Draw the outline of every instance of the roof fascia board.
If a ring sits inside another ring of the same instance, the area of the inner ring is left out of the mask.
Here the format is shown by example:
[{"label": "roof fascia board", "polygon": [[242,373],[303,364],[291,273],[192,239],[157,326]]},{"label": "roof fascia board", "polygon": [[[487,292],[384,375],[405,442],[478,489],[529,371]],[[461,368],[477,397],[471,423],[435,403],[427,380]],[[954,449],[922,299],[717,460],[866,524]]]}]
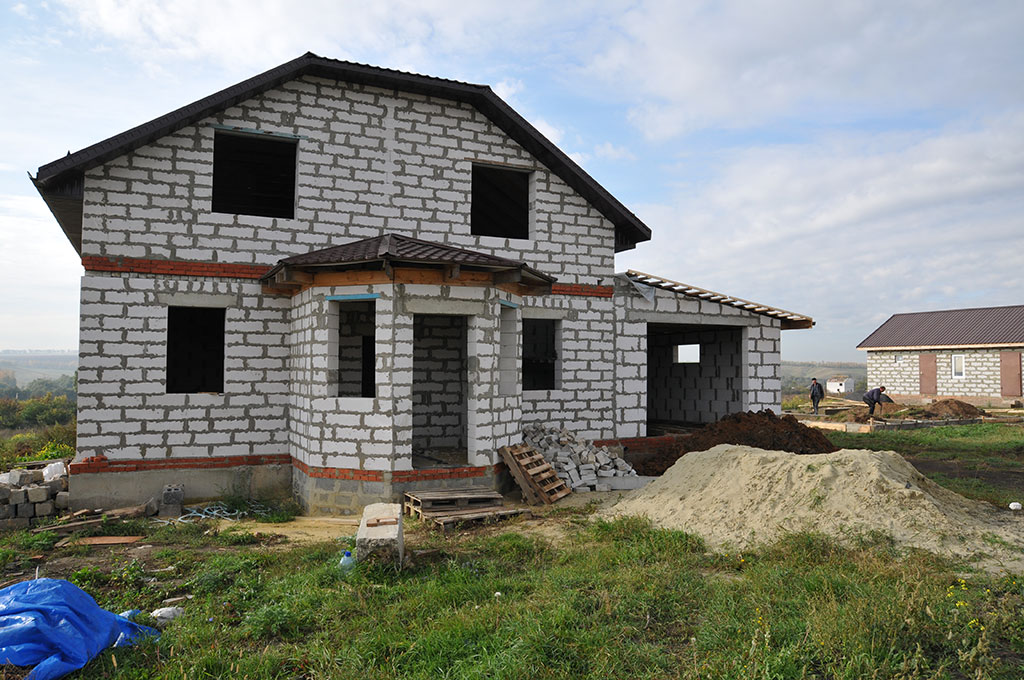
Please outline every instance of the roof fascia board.
[{"label": "roof fascia board", "polygon": [[1018,342],[1004,342],[1002,343],[976,344],[942,345],[898,346],[873,347],[858,345],[857,349],[868,351],[908,351],[931,350],[972,349],[980,349],[1024,347],[1024,343]]}]

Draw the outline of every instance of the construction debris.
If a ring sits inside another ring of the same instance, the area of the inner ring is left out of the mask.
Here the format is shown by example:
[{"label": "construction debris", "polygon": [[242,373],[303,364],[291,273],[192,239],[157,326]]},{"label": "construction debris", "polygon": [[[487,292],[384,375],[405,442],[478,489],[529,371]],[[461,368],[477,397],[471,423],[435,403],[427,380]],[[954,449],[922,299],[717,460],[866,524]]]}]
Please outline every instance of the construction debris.
[{"label": "construction debris", "polygon": [[54,461],[43,466],[32,469],[15,469],[3,475],[7,481],[0,481],[0,529],[24,529],[36,523],[38,518],[47,518],[55,516],[58,510],[68,508],[68,479],[66,466],[63,461]]},{"label": "construction debris", "polygon": [[613,488],[608,478],[638,475],[632,466],[616,452],[603,447],[597,447],[590,441],[579,438],[567,429],[550,427],[534,423],[523,430],[523,439],[540,453],[551,465],[557,475],[574,491],[609,491]]},{"label": "construction debris", "polygon": [[549,462],[529,444],[522,443],[514,445],[502,447],[499,452],[510,473],[519,486],[526,502],[536,505],[553,503],[563,497],[572,493],[565,481],[559,478]]}]

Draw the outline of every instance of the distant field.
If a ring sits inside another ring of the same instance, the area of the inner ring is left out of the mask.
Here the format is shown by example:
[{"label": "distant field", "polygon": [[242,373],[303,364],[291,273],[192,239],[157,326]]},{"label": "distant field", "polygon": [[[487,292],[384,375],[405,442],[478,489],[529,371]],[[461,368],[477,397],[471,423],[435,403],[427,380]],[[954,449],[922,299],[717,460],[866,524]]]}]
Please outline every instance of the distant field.
[{"label": "distant field", "polygon": [[781,366],[782,390],[784,396],[805,393],[811,378],[816,378],[824,385],[828,378],[837,375],[846,375],[854,378],[855,382],[859,383],[867,380],[866,364],[853,362],[804,362],[782,361]]},{"label": "distant field", "polygon": [[42,378],[51,379],[66,375],[74,374],[78,366],[78,357],[76,352],[32,353],[0,352],[0,372],[7,371],[13,371],[18,385],[23,386],[36,379]]}]

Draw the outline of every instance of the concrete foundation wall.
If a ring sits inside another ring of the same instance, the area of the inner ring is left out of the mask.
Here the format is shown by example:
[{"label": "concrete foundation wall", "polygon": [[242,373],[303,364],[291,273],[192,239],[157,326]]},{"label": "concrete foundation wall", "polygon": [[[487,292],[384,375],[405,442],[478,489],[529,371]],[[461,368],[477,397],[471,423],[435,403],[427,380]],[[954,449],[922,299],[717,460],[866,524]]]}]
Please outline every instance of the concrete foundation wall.
[{"label": "concrete foundation wall", "polygon": [[[452,101],[306,76],[267,91],[85,173],[82,255],[271,264],[282,258],[354,240],[391,232],[521,260],[568,283],[590,282],[613,273],[614,227],[597,210],[473,107]],[[297,187],[294,219],[215,213],[211,210],[215,124],[297,137]],[[511,239],[471,235],[472,169],[473,162],[505,164],[531,171],[529,239]]]},{"label": "concrete foundation wall", "polygon": [[106,472],[83,474],[71,474],[69,481],[71,510],[103,508],[107,509],[140,504],[151,498],[160,498],[165,484],[181,484],[185,493],[185,503],[195,503],[235,495],[259,499],[288,498],[292,485],[292,467],[288,465],[256,465],[227,468],[140,470],[129,472]]}]

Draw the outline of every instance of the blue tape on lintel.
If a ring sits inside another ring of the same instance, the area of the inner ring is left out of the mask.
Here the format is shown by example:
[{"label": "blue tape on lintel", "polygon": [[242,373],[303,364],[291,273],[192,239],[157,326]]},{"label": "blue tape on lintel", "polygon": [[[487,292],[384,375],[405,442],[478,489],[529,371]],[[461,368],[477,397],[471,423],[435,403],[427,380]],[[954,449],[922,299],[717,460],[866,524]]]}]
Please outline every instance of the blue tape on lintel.
[{"label": "blue tape on lintel", "polygon": [[381,298],[381,293],[364,293],[362,294],[330,295],[326,295],[324,299],[331,301],[349,301],[372,300]]},{"label": "blue tape on lintel", "polygon": [[521,306],[519,304],[509,301],[503,300],[499,300],[500,305],[503,306],[515,309],[517,309]]}]

